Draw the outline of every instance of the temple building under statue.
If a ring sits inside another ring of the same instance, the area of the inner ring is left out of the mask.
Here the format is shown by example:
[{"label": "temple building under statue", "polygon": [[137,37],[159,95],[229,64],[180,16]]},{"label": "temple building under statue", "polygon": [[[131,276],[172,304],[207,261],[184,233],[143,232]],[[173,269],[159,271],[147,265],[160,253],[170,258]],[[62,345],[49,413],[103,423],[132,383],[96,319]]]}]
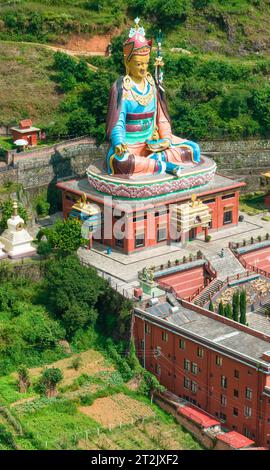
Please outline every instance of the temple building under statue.
[{"label": "temple building under statue", "polygon": [[79,206],[84,200],[91,218],[91,203],[94,207],[95,218],[99,212],[98,224],[90,224],[89,234],[90,246],[93,238],[103,244],[127,254],[162,244],[191,241],[202,234],[208,242],[211,232],[238,225],[239,199],[239,192],[244,183],[235,181],[216,173],[216,163],[205,155],[201,155],[199,144],[186,138],[173,135],[163,87],[163,62],[160,42],[158,45],[154,78],[148,71],[152,42],[146,39],[144,30],[135,19],[135,28],[131,28],[128,39],[123,44],[124,61],[127,75],[118,79],[113,85],[110,94],[107,121],[108,152],[103,161],[91,165],[86,169],[87,178],[79,180],[75,179],[57,183],[58,188],[62,190],[63,210],[64,217],[77,215],[85,225],[85,219]]}]

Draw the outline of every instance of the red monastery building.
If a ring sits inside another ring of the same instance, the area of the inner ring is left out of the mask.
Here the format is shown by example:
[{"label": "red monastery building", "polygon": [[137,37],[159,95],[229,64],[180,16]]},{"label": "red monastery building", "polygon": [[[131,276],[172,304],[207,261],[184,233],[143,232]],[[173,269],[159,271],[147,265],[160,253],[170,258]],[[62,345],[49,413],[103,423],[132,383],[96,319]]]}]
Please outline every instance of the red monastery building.
[{"label": "red monastery building", "polygon": [[143,366],[156,375],[161,384],[174,394],[204,410],[223,423],[225,429],[237,432],[256,442],[256,445],[270,448],[270,337],[226,318],[185,301],[177,301],[169,294],[166,299],[161,297],[155,305],[144,304],[134,308],[133,332],[138,356]]},{"label": "red monastery building", "polygon": [[[242,182],[237,182],[216,173],[211,182],[205,186],[175,193],[164,194],[158,197],[152,197],[140,199],[122,198],[99,192],[89,185],[87,179],[60,182],[56,185],[62,192],[63,213],[65,218],[69,216],[73,209],[74,204],[85,194],[88,203],[98,205],[103,219],[107,211],[112,211],[110,216],[111,234],[107,239],[102,231],[98,240],[105,245],[118,249],[127,254],[144,249],[164,244],[173,241],[180,241],[181,236],[188,240],[194,239],[200,234],[204,232],[206,236],[210,233],[221,229],[238,225],[239,205],[239,193],[241,188],[246,184]],[[117,236],[117,231],[114,227],[120,217],[124,218],[126,237]],[[175,240],[172,225],[176,226],[181,233]],[[185,210],[189,215],[193,220],[185,220]],[[196,196],[197,200],[192,201]]]}]

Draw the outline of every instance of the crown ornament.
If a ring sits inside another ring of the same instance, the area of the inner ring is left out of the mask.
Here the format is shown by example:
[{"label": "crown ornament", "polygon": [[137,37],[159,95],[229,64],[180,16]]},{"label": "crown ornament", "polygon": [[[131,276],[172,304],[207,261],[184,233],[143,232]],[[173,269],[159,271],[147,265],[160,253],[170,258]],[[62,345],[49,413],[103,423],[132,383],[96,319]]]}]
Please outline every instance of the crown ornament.
[{"label": "crown ornament", "polygon": [[140,20],[138,17],[134,20],[135,26],[130,29],[128,39],[123,43],[124,56],[127,62],[131,59],[132,55],[149,55],[151,51],[152,45],[152,40],[147,40],[145,37],[145,31],[143,27],[139,25]]}]

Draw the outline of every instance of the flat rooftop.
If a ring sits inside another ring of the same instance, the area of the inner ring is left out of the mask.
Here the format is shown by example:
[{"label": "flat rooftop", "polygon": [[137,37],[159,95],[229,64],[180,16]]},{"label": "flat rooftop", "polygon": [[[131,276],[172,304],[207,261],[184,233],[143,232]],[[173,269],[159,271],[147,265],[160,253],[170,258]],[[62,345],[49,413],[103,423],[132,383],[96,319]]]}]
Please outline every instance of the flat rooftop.
[{"label": "flat rooftop", "polygon": [[177,301],[178,311],[172,314],[170,310],[171,305],[163,298],[159,298],[159,303],[151,307],[135,307],[135,315],[138,309],[142,310],[149,315],[149,319],[153,321],[158,320],[159,326],[165,328],[171,327],[176,333],[184,335],[186,334],[189,338],[193,337],[195,341],[208,343],[208,346],[225,354],[241,356],[247,360],[260,365],[270,373],[270,363],[262,359],[262,355],[269,350],[270,342],[270,338],[266,336],[264,341],[263,334],[252,334],[252,330],[246,328],[246,331],[241,330],[234,326],[234,321],[229,322],[232,325],[224,323],[220,317],[216,314],[209,312],[209,316],[196,311],[196,306],[189,304],[190,308],[184,307],[180,301]]},{"label": "flat rooftop", "polygon": [[[150,204],[154,202],[160,204],[182,201],[189,199],[193,193],[199,196],[209,195],[226,190],[233,190],[245,186],[245,183],[235,181],[219,174],[215,174],[214,178],[206,185],[188,190],[183,190],[176,193],[172,193],[147,199],[147,203]],[[104,196],[110,197],[110,195],[96,191],[89,183],[87,177],[82,179],[75,179],[64,181],[59,181],[57,184],[58,188],[77,194],[80,196],[84,193],[93,200],[97,202],[103,202]],[[133,200],[130,198],[114,198],[115,203],[120,203],[123,201],[127,202],[131,205],[138,205],[140,200]],[[141,200],[145,208],[145,201]]]}]

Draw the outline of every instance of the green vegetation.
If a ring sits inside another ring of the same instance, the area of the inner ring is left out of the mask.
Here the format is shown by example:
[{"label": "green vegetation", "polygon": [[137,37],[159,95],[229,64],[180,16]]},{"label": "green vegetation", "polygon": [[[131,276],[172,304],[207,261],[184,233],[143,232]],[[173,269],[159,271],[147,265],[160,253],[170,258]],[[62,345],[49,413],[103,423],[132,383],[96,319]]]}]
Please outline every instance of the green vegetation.
[{"label": "green vegetation", "polygon": [[[6,125],[17,125],[19,120],[30,117],[36,126],[42,128],[49,125],[57,121],[59,127],[61,119],[61,114],[56,111],[61,98],[57,90],[56,84],[52,79],[54,74],[51,69],[51,65],[53,61],[53,52],[37,45],[30,44],[24,44],[0,41],[0,70],[1,82],[0,105],[1,112],[0,123]],[[11,147],[11,142],[5,138],[1,137],[0,147]]]},{"label": "green vegetation", "polygon": [[57,368],[51,367],[53,368],[48,368],[44,370],[41,376],[37,385],[36,384],[36,389],[38,390],[41,395],[45,394],[47,398],[50,398],[56,395],[57,391],[56,392],[56,388],[59,383],[63,379],[63,375],[62,371],[58,368]]},{"label": "green vegetation", "polygon": [[232,319],[237,322],[239,321],[240,307],[240,295],[239,291],[235,291],[233,295],[232,307],[233,311],[232,315]]},{"label": "green vegetation", "polygon": [[[253,137],[269,137],[270,132],[269,109],[270,98],[269,75],[270,69],[268,27],[270,16],[269,3],[265,0],[258,2],[251,0],[225,1],[217,0],[180,0],[174,1],[148,0],[144,2],[124,1],[110,2],[101,1],[77,2],[75,7],[69,2],[47,2],[21,0],[14,6],[7,4],[2,6],[0,16],[2,23],[0,38],[44,42],[61,40],[64,44],[70,35],[105,33],[118,25],[123,33],[112,40],[112,57],[91,57],[90,62],[98,67],[98,74],[89,69],[86,61],[56,53],[54,59],[51,51],[35,45],[17,45],[10,43],[0,44],[0,71],[3,76],[15,68],[16,74],[9,74],[9,81],[2,89],[0,106],[3,110],[3,123],[10,123],[21,117],[30,117],[46,131],[47,141],[89,134],[97,139],[98,143],[105,140],[105,124],[109,89],[116,77],[123,73],[122,44],[129,27],[124,20],[127,14],[129,19],[139,14],[149,35],[155,36],[160,26],[164,32],[165,85],[169,107],[175,133],[195,140],[212,139],[233,139]],[[174,52],[170,49],[178,47],[188,49],[190,54]]]},{"label": "green vegetation", "polygon": [[[52,449],[107,448],[103,441],[114,436],[120,448],[184,448],[200,449],[199,445],[167,414],[151,403],[150,398],[154,391],[163,389],[154,376],[142,368],[136,356],[134,343],[128,344],[131,304],[110,288],[107,282],[98,277],[94,269],[82,266],[76,256],[65,256],[42,263],[44,276],[38,283],[28,280],[17,274],[11,281],[3,281],[0,290],[0,375],[0,449]],[[111,409],[111,420],[116,422],[116,428],[110,431],[106,425],[92,417],[90,408],[92,404],[103,409],[107,401]],[[123,426],[128,436],[125,440],[119,431],[119,405],[123,415],[127,414]],[[64,352],[63,340],[69,339],[72,352]],[[108,311],[108,303],[111,296],[112,308]],[[110,336],[118,341],[114,343]],[[94,347],[96,351],[87,351]],[[129,389],[129,380],[133,385]]]},{"label": "green vegetation", "polygon": [[247,307],[246,302],[247,304],[246,295],[246,291],[247,290],[243,289],[240,294],[240,320],[239,320],[241,324],[246,325],[246,319]]},{"label": "green vegetation", "polygon": [[80,246],[87,244],[87,240],[82,237],[81,230],[81,224],[78,220],[69,218],[69,219],[63,221],[59,219],[52,228],[44,228],[40,230],[37,236],[37,240],[39,241],[38,252],[41,255],[46,256],[50,254],[53,250],[60,256],[64,256],[76,252]]},{"label": "green vegetation", "polygon": [[[210,139],[231,139],[257,136],[266,137],[270,135],[270,121],[268,122],[268,112],[270,100],[270,90],[268,79],[270,68],[270,60],[247,61],[243,63],[242,59],[232,61],[226,58],[216,58],[204,56],[198,54],[189,56],[168,52],[164,54],[166,63],[165,74],[165,87],[174,130],[177,135],[187,135],[195,140]],[[65,121],[66,134],[79,136],[89,134],[97,138],[98,142],[103,142],[105,138],[105,124],[109,91],[113,82],[122,71],[122,44],[123,36],[112,41],[112,57],[95,60],[91,59],[92,63],[99,64],[98,81],[96,81],[97,73],[87,69],[86,63],[83,58],[78,62],[73,58],[59,52],[55,54],[54,69],[58,73],[56,78],[60,88],[66,95],[59,108],[63,112],[62,126]],[[53,128],[47,132],[57,132]]]},{"label": "green vegetation", "polygon": [[240,196],[240,211],[246,212],[249,215],[254,215],[266,211],[266,209],[264,203],[265,193],[261,191],[256,191],[258,192],[247,193]]}]

